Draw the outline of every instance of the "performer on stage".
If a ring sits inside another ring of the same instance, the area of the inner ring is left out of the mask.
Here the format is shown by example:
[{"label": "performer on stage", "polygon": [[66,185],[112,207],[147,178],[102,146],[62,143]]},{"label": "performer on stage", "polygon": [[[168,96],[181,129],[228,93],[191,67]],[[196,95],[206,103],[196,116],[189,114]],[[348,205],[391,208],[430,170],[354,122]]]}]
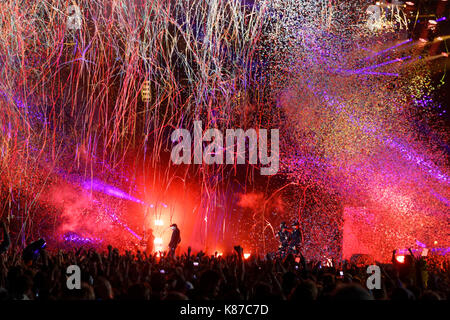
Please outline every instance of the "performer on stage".
[{"label": "performer on stage", "polygon": [[180,231],[177,226],[176,224],[173,224],[169,227],[173,230],[171,239],[169,245],[169,256],[173,258],[175,256],[175,252],[176,248],[181,241]]},{"label": "performer on stage", "polygon": [[152,255],[153,253],[154,242],[155,238],[153,234],[153,230],[151,229],[150,229],[146,232],[148,232],[146,246],[146,253],[148,257]]},{"label": "performer on stage", "polygon": [[280,226],[280,230],[276,235],[280,240],[279,252],[282,257],[284,257],[288,250],[289,246],[289,244],[290,234],[288,230],[285,222],[281,222]]},{"label": "performer on stage", "polygon": [[289,251],[294,254],[296,254],[300,253],[301,235],[301,233],[299,228],[299,224],[296,220],[296,222],[294,222],[292,226],[293,228],[290,239],[290,245]]},{"label": "performer on stage", "polygon": [[11,243],[7,225],[6,224],[3,220],[0,224],[1,228],[2,230],[3,228],[3,240],[0,244],[0,254],[1,254],[7,251]]}]

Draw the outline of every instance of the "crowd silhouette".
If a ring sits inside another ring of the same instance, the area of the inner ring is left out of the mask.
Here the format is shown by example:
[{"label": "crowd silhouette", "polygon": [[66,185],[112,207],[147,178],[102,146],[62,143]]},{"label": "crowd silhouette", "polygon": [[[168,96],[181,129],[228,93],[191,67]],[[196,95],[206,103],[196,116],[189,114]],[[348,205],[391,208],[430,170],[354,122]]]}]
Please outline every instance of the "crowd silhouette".
[{"label": "crowd silhouette", "polygon": [[[448,259],[442,256],[414,257],[411,252],[402,264],[393,259],[391,264],[379,264],[381,272],[381,289],[369,290],[366,284],[368,275],[367,266],[343,261],[326,266],[314,261],[308,261],[301,255],[288,254],[284,257],[268,255],[264,257],[252,255],[246,259],[240,246],[235,246],[235,252],[227,255],[208,255],[201,251],[193,254],[190,248],[183,254],[172,257],[171,252],[151,255],[141,251],[120,253],[118,249],[108,246],[107,251],[81,248],[66,250],[46,250],[42,244],[31,251],[12,247],[4,224],[4,236],[0,252],[0,300],[206,300],[280,301],[341,300],[446,300],[449,293],[449,276]],[[67,285],[67,267],[75,264],[81,269],[81,289],[69,289]]]}]

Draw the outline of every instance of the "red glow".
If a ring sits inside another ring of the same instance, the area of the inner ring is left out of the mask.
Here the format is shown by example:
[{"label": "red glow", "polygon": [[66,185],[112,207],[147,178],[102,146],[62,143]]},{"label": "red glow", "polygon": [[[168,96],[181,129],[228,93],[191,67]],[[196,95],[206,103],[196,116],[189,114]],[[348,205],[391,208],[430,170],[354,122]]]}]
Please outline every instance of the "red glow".
[{"label": "red glow", "polygon": [[155,249],[156,253],[157,252],[156,256],[159,257],[161,257],[161,253],[163,250],[164,249],[160,246],[157,246]]}]

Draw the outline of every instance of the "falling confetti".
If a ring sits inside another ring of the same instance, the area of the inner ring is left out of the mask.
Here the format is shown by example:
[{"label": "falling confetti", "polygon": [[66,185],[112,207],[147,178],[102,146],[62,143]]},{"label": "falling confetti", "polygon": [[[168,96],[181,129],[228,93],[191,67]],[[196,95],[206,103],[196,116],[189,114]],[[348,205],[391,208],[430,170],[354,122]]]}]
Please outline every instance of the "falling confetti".
[{"label": "falling confetti", "polygon": [[[296,0],[272,0],[250,1],[233,0],[113,1],[21,1],[0,1],[0,149],[2,215],[13,221],[11,229],[18,245],[44,234],[58,244],[66,239],[135,248],[153,220],[164,221],[164,226],[152,226],[161,238],[168,237],[164,230],[174,220],[183,225],[187,241],[201,249],[227,251],[233,244],[244,243],[258,254],[277,250],[274,234],[280,220],[299,221],[302,231],[305,254],[308,258],[341,257],[345,217],[367,221],[359,224],[360,242],[371,243],[371,253],[383,260],[393,248],[416,246],[416,241],[430,245],[436,240],[448,247],[448,209],[449,203],[447,106],[439,95],[447,81],[445,74],[448,57],[447,42],[450,35],[443,33],[448,7],[443,1],[433,12],[436,24],[420,20],[423,9],[408,5],[377,4],[370,1]],[[171,133],[175,128],[193,129],[193,120],[201,120],[207,128],[280,129],[280,170],[275,177],[262,178],[256,165],[175,165],[170,161]]]}]

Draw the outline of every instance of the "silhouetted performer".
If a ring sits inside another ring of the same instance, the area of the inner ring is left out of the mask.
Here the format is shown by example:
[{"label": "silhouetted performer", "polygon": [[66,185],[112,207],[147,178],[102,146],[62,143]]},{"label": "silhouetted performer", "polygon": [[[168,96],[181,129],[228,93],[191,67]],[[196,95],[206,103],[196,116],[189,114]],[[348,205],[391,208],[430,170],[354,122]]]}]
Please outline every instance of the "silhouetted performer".
[{"label": "silhouetted performer", "polygon": [[298,254],[300,251],[301,237],[301,233],[299,228],[299,224],[300,223],[296,222],[292,225],[293,229],[290,239],[290,249],[289,251],[295,254]]},{"label": "silhouetted performer", "polygon": [[181,241],[180,231],[177,226],[176,224],[173,224],[169,227],[173,230],[171,238],[169,245],[169,256],[174,257],[176,248]]},{"label": "silhouetted performer", "polygon": [[153,230],[151,229],[150,229],[146,232],[148,232],[147,238],[146,249],[146,253],[149,258],[153,253],[154,243],[155,238],[153,234]]},{"label": "silhouetted performer", "polygon": [[279,252],[282,257],[286,254],[289,246],[290,234],[288,230],[285,222],[281,222],[280,226],[280,230],[277,234],[276,236],[278,237],[280,241]]},{"label": "silhouetted performer", "polygon": [[3,228],[3,240],[1,244],[0,245],[0,254],[1,254],[7,251],[10,245],[10,239],[6,224],[2,220],[1,225],[2,230]]}]

